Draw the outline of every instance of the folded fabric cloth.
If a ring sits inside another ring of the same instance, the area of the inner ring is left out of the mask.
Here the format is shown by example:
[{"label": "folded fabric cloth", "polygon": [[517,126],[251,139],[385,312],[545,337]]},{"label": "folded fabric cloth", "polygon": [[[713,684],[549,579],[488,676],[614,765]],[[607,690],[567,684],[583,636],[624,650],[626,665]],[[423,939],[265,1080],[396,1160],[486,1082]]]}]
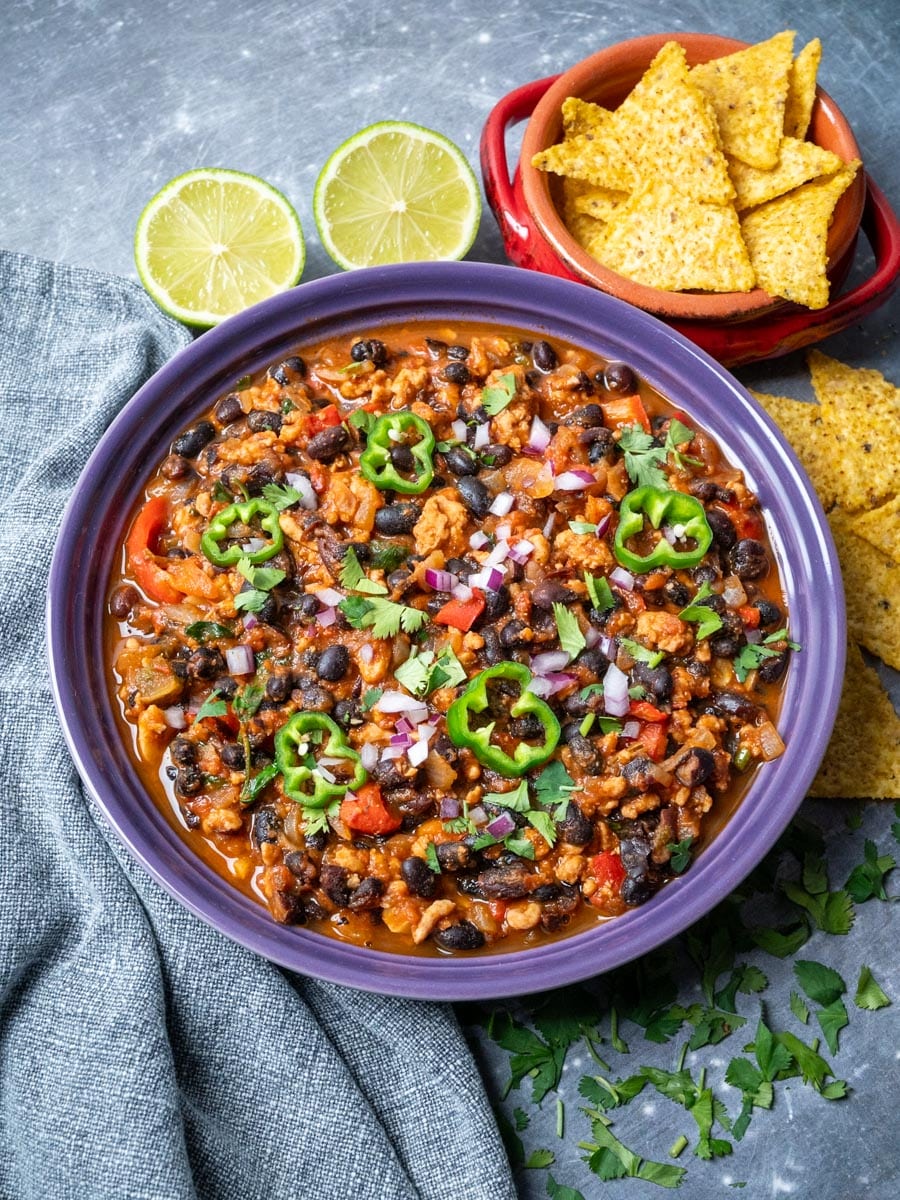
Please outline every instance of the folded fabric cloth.
[{"label": "folded fabric cloth", "polygon": [[514,1186],[478,1072],[450,1007],[382,998],[291,975],[225,939],[179,906],[119,848],[81,788],[54,711],[44,653],[44,588],[61,512],[86,459],[108,424],[145,379],[191,339],[184,329],[163,317],[141,290],[125,280],[0,252],[0,469],[4,502],[0,528],[0,617],[3,633],[0,902],[0,1193],[7,1200],[61,1200],[298,1197],[372,1200],[513,1198]]}]

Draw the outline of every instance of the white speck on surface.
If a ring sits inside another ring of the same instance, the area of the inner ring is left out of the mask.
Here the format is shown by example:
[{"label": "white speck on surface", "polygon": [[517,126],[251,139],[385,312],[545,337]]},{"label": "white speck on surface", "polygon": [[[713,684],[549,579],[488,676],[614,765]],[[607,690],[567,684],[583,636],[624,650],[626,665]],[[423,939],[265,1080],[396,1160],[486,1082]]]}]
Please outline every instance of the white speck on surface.
[{"label": "white speck on surface", "polygon": [[796,1189],[796,1185],[776,1174],[773,1176],[772,1185],[772,1195],[791,1195],[795,1193]]},{"label": "white speck on surface", "polygon": [[656,1107],[653,1103],[644,1103],[641,1107],[641,1112],[643,1116],[651,1117],[655,1115]]},{"label": "white speck on surface", "polygon": [[179,110],[175,116],[175,129],[182,133],[189,134],[194,132],[195,127],[191,114],[184,110]]},{"label": "white speck on surface", "polygon": [[478,35],[477,39],[478,43],[484,45],[489,44],[492,40],[492,36],[490,32],[486,31],[481,31]]}]

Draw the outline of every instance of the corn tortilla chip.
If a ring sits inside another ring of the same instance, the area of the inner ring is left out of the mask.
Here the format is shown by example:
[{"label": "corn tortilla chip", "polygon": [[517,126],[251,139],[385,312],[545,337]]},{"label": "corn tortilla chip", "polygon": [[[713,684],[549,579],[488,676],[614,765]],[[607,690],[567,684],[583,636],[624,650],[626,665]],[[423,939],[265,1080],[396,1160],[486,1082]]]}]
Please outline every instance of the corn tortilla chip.
[{"label": "corn tortilla chip", "polygon": [[632,161],[626,157],[609,122],[605,127],[594,132],[578,134],[535,155],[531,162],[535,168],[586,181],[596,185],[629,192],[637,183],[637,175]]},{"label": "corn tortilla chip", "polygon": [[820,40],[816,37],[800,51],[794,60],[789,74],[784,126],[784,136],[802,139],[806,136],[816,95],[816,80],[822,49]]},{"label": "corn tortilla chip", "polygon": [[576,207],[582,196],[599,191],[594,186],[581,180],[564,177],[560,181],[560,185],[562,201],[560,207],[563,222],[576,242],[586,250],[604,227],[602,222],[588,213],[582,212]]},{"label": "corn tortilla chip", "polygon": [[569,97],[563,102],[562,112],[564,140],[582,134],[590,133],[599,129],[610,120],[611,114],[608,110],[597,104],[585,101],[577,97]]},{"label": "corn tortilla chip", "polygon": [[838,477],[836,468],[834,443],[823,421],[821,411],[818,405],[788,398],[751,391],[754,396],[781,428],[810,478],[822,504],[826,510],[833,506],[837,499]]},{"label": "corn tortilla chip", "polygon": [[837,492],[838,502],[848,510],[869,509],[900,491],[900,456],[897,452],[896,437],[900,413],[900,391],[876,370],[849,366],[813,350],[808,356],[813,388],[821,406],[822,417],[835,443],[835,457],[839,480]]},{"label": "corn tortilla chip", "polygon": [[[682,192],[700,201],[723,204],[734,198],[734,190],[720,146],[714,117],[703,96],[690,81],[684,48],[672,40],[663,46],[633,90],[614,113],[612,122],[622,154],[637,165],[638,173],[644,183],[664,178],[676,182]],[[619,186],[607,181],[605,186]]]},{"label": "corn tortilla chip", "polygon": [[835,540],[844,583],[849,635],[895,669],[900,669],[900,566],[854,532],[851,515],[836,507],[828,517]]},{"label": "corn tortilla chip", "polygon": [[827,234],[836,202],[852,181],[860,164],[855,160],[835,175],[810,182],[749,212],[741,222],[741,229],[759,285],[770,294],[816,309],[826,306],[829,296],[829,283],[826,275],[827,255]]},{"label": "corn tortilla chip", "polygon": [[664,290],[704,289],[710,291],[748,291],[753,287],[754,276],[740,233],[737,215],[730,205],[706,204],[683,194],[662,178],[647,183],[618,208],[600,238],[595,254],[603,264],[638,282]]},{"label": "corn tortilla chip", "polygon": [[690,78],[710,100],[717,118],[723,147],[727,154],[760,169],[772,168],[777,162],[779,145],[783,135],[788,82],[792,64],[793,31],[785,31],[768,40],[735,53],[694,67]]},{"label": "corn tortilla chip", "polygon": [[[852,643],[848,646],[846,672],[835,726],[823,761],[810,790],[810,795],[819,797],[860,798],[896,798],[900,789],[900,720],[881,684],[877,674],[865,661],[858,647]],[[865,752],[860,755],[860,724],[864,719],[866,728]]]},{"label": "corn tortilla chip", "polygon": [[834,174],[844,166],[843,160],[833,153],[812,143],[785,136],[780,145],[778,161],[771,169],[761,170],[734,159],[729,159],[729,169],[736,192],[735,206],[739,212],[757,206],[786,193],[816,177]]},{"label": "corn tortilla chip", "polygon": [[853,531],[889,557],[896,563],[900,562],[900,494],[879,507],[853,517],[851,524]]},{"label": "corn tortilla chip", "polygon": [[628,197],[628,193],[605,188],[600,188],[590,185],[586,185],[585,190],[573,200],[574,212],[588,215],[605,222],[610,220],[614,212]]}]

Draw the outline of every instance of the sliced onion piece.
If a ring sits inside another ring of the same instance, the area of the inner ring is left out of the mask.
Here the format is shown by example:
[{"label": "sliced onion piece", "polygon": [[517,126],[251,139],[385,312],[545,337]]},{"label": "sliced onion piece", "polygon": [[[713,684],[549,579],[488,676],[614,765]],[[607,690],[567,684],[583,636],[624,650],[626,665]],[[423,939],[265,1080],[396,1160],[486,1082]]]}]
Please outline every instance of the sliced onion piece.
[{"label": "sliced onion piece", "polygon": [[551,673],[545,677],[546,681],[550,684],[550,690],[548,694],[552,696],[565,689],[577,680],[576,676],[570,673]]},{"label": "sliced onion piece", "polygon": [[267,544],[266,539],[255,537],[249,539],[240,546],[243,553],[249,555],[265,548]]},{"label": "sliced onion piece", "polygon": [[504,811],[490,821],[486,827],[488,833],[499,840],[507,836],[516,829],[516,824],[514,819],[509,812]]},{"label": "sliced onion piece", "polygon": [[246,632],[249,632],[259,624],[257,616],[253,613],[247,613],[243,618],[243,627]]},{"label": "sliced onion piece", "polygon": [[329,783],[336,783],[336,777],[332,772],[322,765],[321,761],[317,763],[316,772]]},{"label": "sliced onion piece", "polygon": [[509,558],[518,564],[524,565],[535,548],[533,543],[526,539],[522,539],[509,549]]},{"label": "sliced onion piece", "polygon": [[608,529],[612,518],[612,512],[610,511],[597,522],[596,523],[596,528],[595,535],[599,538],[604,536]]},{"label": "sliced onion piece", "polygon": [[770,762],[784,753],[785,745],[774,725],[769,721],[765,721],[758,726],[759,743],[763,759]]},{"label": "sliced onion piece", "polygon": [[374,654],[374,649],[372,645],[368,643],[361,645],[358,654],[360,662],[367,666],[372,661]]},{"label": "sliced onion piece", "polygon": [[497,540],[508,540],[512,532],[510,524],[504,522],[495,528],[494,535]]},{"label": "sliced onion piece", "polygon": [[599,642],[597,644],[601,652],[609,661],[614,662],[617,656],[618,650],[616,639],[608,635],[601,635]]},{"label": "sliced onion piece", "polygon": [[476,550],[480,549],[489,543],[490,539],[483,531],[478,530],[469,537],[469,544],[471,549]]},{"label": "sliced onion piece", "polygon": [[332,588],[318,589],[313,593],[318,601],[324,606],[328,607],[332,607],[336,606],[345,598],[343,593]]},{"label": "sliced onion piece", "polygon": [[170,728],[176,730],[181,730],[186,728],[187,723],[184,710],[182,706],[176,705],[163,710],[163,715],[166,725]]},{"label": "sliced onion piece", "polygon": [[310,480],[305,474],[295,473],[286,473],[285,478],[286,482],[300,494],[300,507],[310,511],[315,511],[318,506],[318,498]]},{"label": "sliced onion piece", "polygon": [[570,492],[579,491],[596,483],[597,481],[594,475],[586,470],[576,469],[562,473],[555,478],[554,484],[556,491]]},{"label": "sliced onion piece", "polygon": [[389,745],[382,751],[380,757],[382,761],[388,761],[395,760],[403,756],[405,752],[402,747]]},{"label": "sliced onion piece", "polygon": [[618,566],[609,574],[609,581],[613,584],[625,591],[633,591],[635,584],[635,577],[623,567]]},{"label": "sliced onion piece", "polygon": [[488,567],[482,571],[469,577],[469,585],[474,589],[497,591],[502,586],[504,578],[504,572],[497,567]]},{"label": "sliced onion piece", "polygon": [[549,428],[537,414],[533,419],[527,444],[524,448],[525,453],[539,455],[544,453],[548,447],[552,438],[552,434]]},{"label": "sliced onion piece", "polygon": [[425,739],[412,744],[408,750],[407,755],[409,763],[413,766],[420,766],[424,763],[428,756],[429,750],[428,743]]},{"label": "sliced onion piece", "polygon": [[725,578],[722,595],[729,608],[739,608],[747,603],[747,594],[739,578],[733,574]]},{"label": "sliced onion piece", "polygon": [[[412,721],[411,713],[415,710],[425,708],[417,698],[406,693],[395,690],[385,690],[373,706],[383,713],[403,713],[407,714],[408,719]],[[427,717],[427,709],[424,710]]]},{"label": "sliced onion piece", "polygon": [[227,649],[225,655],[227,671],[233,675],[242,675],[253,674],[256,669],[254,653],[252,647],[242,643]]},{"label": "sliced onion piece", "polygon": [[494,515],[502,517],[507,515],[513,508],[515,500],[514,496],[508,492],[500,492],[494,499],[488,511]]},{"label": "sliced onion piece", "polygon": [[531,662],[531,669],[535,675],[546,675],[552,672],[560,670],[570,663],[570,655],[564,650],[543,652],[534,656]]},{"label": "sliced onion piece", "polygon": [[544,525],[542,531],[543,536],[548,539],[551,537],[555,524],[556,518],[556,514],[554,510],[550,515]]},{"label": "sliced onion piece", "polygon": [[316,619],[317,623],[323,627],[328,627],[334,624],[337,618],[337,610],[333,607],[326,607],[317,614]]},{"label": "sliced onion piece", "polygon": [[372,771],[378,760],[378,747],[373,743],[367,743],[360,749],[360,757],[361,763],[365,770]]},{"label": "sliced onion piece", "polygon": [[541,676],[534,676],[528,685],[527,690],[544,700],[552,694],[552,685],[549,679]]},{"label": "sliced onion piece", "polygon": [[467,438],[467,426],[465,421],[461,419],[456,419],[451,423],[451,427],[454,437],[460,442],[465,443]]},{"label": "sliced onion piece", "polygon": [[488,819],[487,814],[483,808],[479,805],[469,809],[469,819],[477,826],[483,825]]},{"label": "sliced onion piece", "polygon": [[486,422],[477,426],[476,429],[473,442],[473,448],[476,450],[484,449],[491,442],[490,423]]},{"label": "sliced onion piece", "polygon": [[618,718],[627,714],[629,706],[628,683],[628,676],[617,667],[615,663],[611,663],[604,678],[604,707],[607,714]]},{"label": "sliced onion piece", "polygon": [[625,723],[619,736],[626,740],[633,740],[637,738],[640,732],[640,723],[636,720],[630,720]]},{"label": "sliced onion piece", "polygon": [[451,572],[444,570],[430,568],[426,568],[424,574],[424,578],[427,585],[437,591],[444,592],[450,592],[455,585],[459,583],[459,577]]}]

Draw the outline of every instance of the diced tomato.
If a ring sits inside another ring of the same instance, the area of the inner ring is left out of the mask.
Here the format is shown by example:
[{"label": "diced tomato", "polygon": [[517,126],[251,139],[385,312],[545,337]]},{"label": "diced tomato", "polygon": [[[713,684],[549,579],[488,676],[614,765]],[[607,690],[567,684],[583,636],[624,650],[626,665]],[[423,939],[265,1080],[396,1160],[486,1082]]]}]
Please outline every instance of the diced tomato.
[{"label": "diced tomato", "polygon": [[760,613],[757,607],[749,605],[739,607],[738,612],[742,620],[745,627],[749,629],[758,629],[760,620]]},{"label": "diced tomato", "polygon": [[334,405],[329,405],[306,417],[304,423],[304,430],[310,438],[320,433],[327,428],[341,424],[342,417]]},{"label": "diced tomato", "polygon": [[183,593],[177,590],[155,553],[160,536],[167,523],[168,506],[164,496],[155,496],[148,499],[137,516],[126,541],[126,552],[129,568],[135,580],[148,597],[162,604],[174,604],[182,602]]},{"label": "diced tomato", "polygon": [[616,853],[605,851],[592,856],[590,860],[590,872],[597,881],[601,888],[608,885],[611,889],[617,891],[626,877],[626,873],[621,861],[621,857]]},{"label": "diced tomato", "polygon": [[441,608],[433,619],[435,623],[453,627],[463,632],[469,631],[476,620],[484,610],[486,602],[483,593],[475,589],[471,598],[467,600],[452,599]]},{"label": "diced tomato", "polygon": [[639,424],[649,435],[652,431],[650,420],[639,395],[636,394],[600,403],[606,425],[614,429]]},{"label": "diced tomato", "polygon": [[346,796],[340,805],[340,818],[350,828],[362,833],[377,836],[393,832],[399,828],[402,822],[401,818],[390,810],[383,799],[380,786],[375,782],[365,783],[353,796]]},{"label": "diced tomato", "polygon": [[643,700],[632,700],[629,705],[629,715],[650,722],[665,722],[668,718],[668,714],[660,710],[648,702]]},{"label": "diced tomato", "polygon": [[659,762],[665,757],[668,737],[667,728],[664,723],[642,721],[640,731],[635,739],[642,744],[647,755],[653,762]]},{"label": "diced tomato", "polygon": [[757,512],[742,508],[736,504],[717,501],[716,506],[726,512],[731,520],[739,539],[749,538],[756,539],[760,538],[763,530],[761,518]]},{"label": "diced tomato", "polygon": [[500,899],[495,899],[488,902],[488,908],[492,916],[500,923],[504,920],[508,907],[508,902]]}]

